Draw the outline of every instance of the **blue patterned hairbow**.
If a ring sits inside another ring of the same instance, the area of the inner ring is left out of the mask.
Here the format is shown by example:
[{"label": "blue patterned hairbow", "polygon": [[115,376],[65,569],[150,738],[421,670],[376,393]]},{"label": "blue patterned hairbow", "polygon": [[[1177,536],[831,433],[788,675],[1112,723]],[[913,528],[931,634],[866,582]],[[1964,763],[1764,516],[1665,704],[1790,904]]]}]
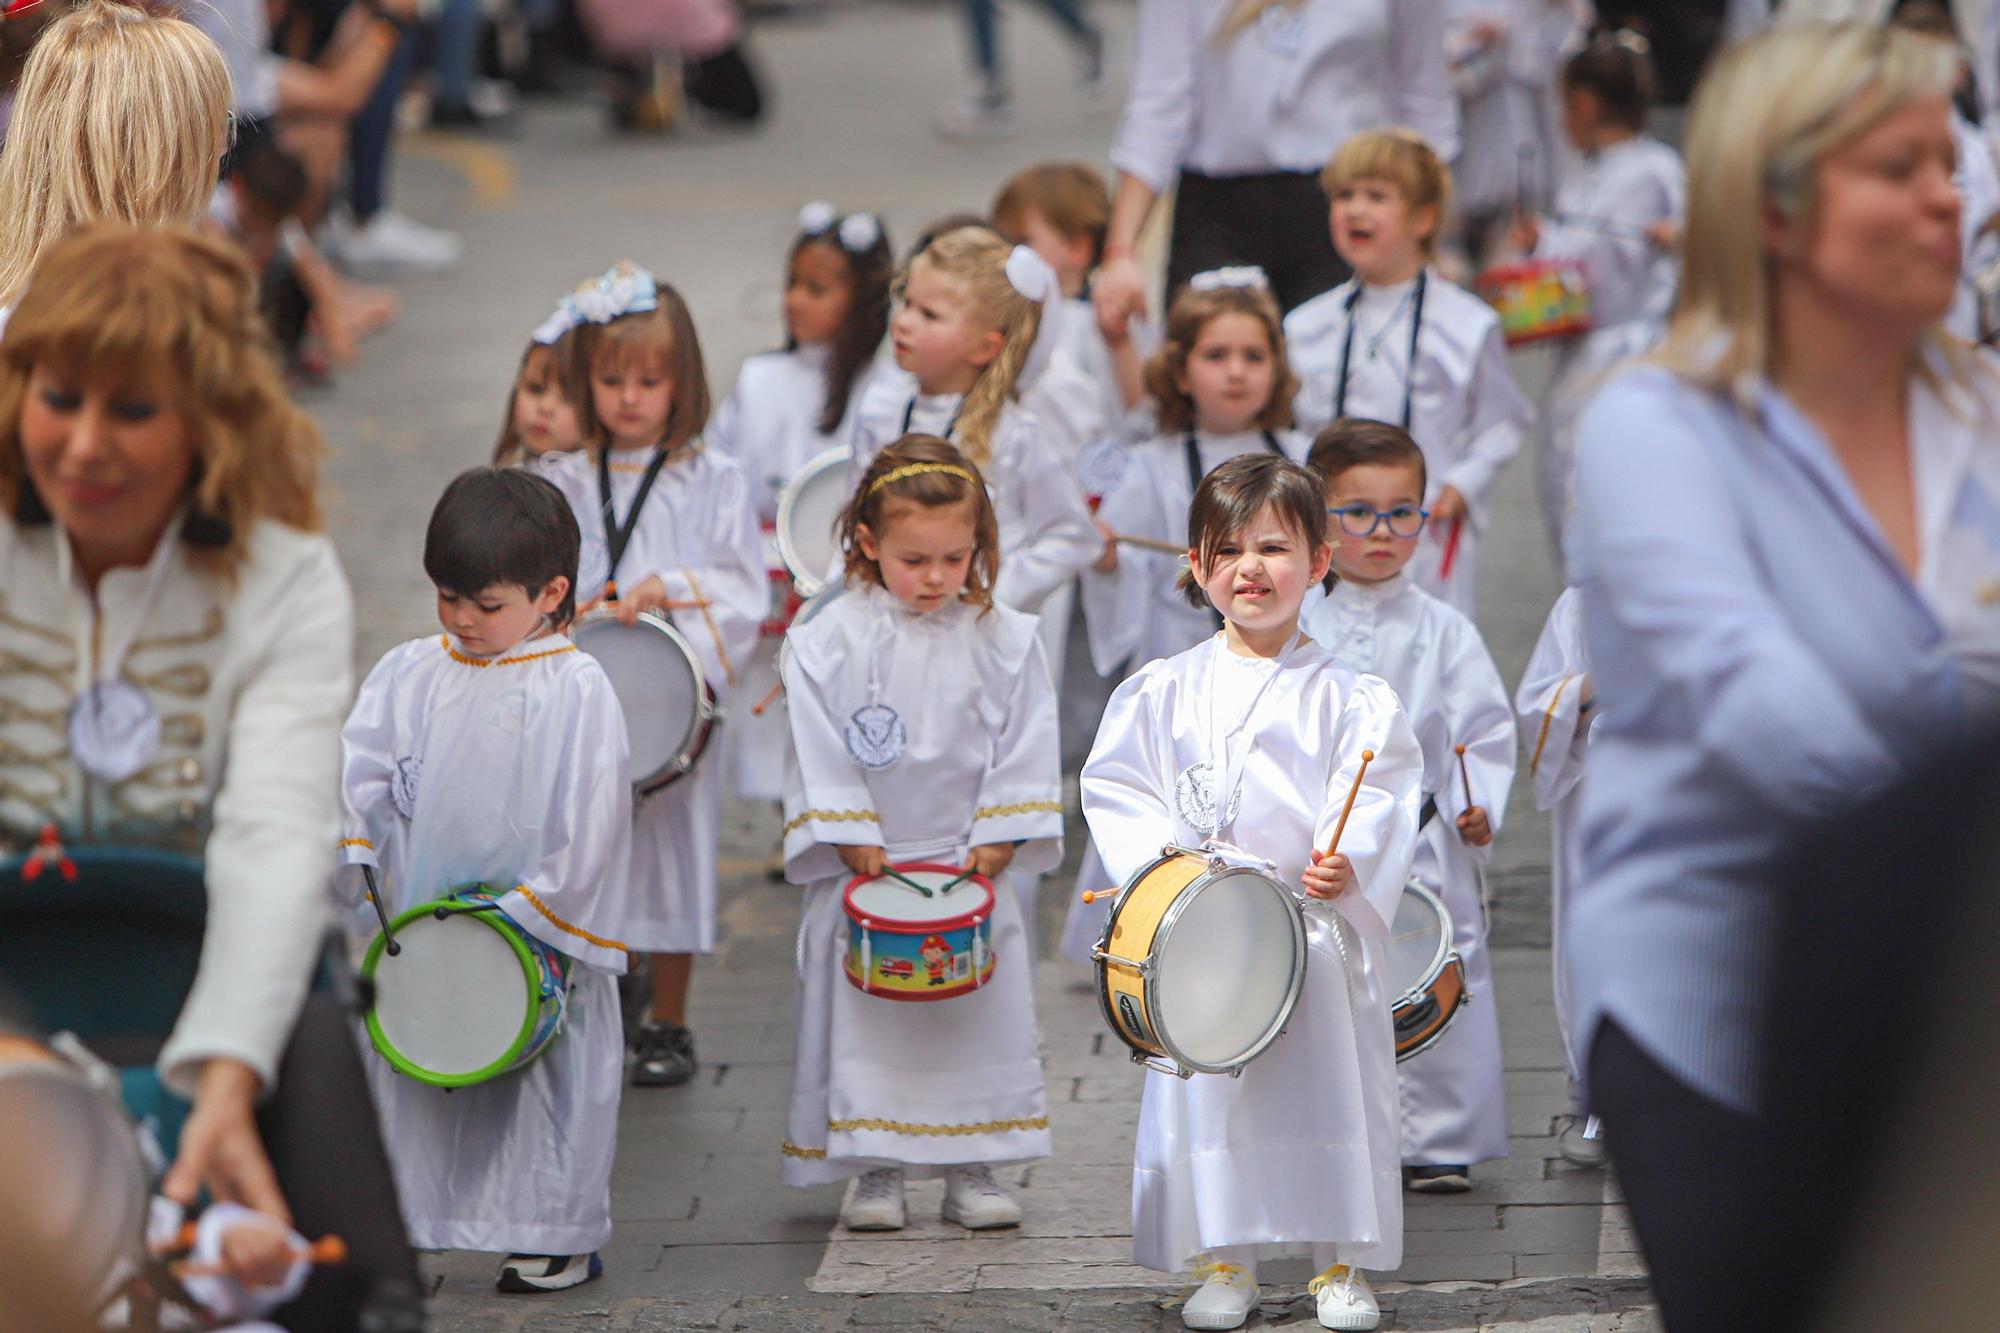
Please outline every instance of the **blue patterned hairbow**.
[{"label": "blue patterned hairbow", "polygon": [[650,312],[658,308],[656,280],[650,272],[628,260],[621,260],[599,278],[579,285],[564,301],[575,322],[605,324],[626,315]]}]

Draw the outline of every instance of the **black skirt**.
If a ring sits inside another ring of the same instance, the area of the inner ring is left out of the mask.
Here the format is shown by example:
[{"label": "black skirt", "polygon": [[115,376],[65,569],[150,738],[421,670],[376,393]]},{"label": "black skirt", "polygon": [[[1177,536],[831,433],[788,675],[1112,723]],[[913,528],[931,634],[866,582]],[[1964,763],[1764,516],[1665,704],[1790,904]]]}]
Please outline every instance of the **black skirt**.
[{"label": "black skirt", "polygon": [[1281,311],[1287,311],[1347,280],[1351,272],[1335,251],[1330,236],[1327,199],[1314,172],[1278,172],[1222,177],[1183,171],[1179,179],[1170,239],[1167,286],[1168,302],[1197,273],[1228,266],[1255,265],[1264,270]]}]

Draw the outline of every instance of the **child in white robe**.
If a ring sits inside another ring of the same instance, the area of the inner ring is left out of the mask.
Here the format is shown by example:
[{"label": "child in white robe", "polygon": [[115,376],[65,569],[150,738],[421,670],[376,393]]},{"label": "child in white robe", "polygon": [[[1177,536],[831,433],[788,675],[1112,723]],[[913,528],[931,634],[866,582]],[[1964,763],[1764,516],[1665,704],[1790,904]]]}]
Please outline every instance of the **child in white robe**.
[{"label": "child in white robe", "polygon": [[[445,633],[407,642],[384,656],[363,684],[343,732],[344,867],[371,867],[388,915],[483,884],[518,927],[569,959],[566,1015],[559,1036],[531,1065],[483,1083],[450,1091],[404,1076],[371,1050],[365,1060],[411,1241],[417,1248],[501,1251],[500,1291],[559,1290],[594,1278],[611,1231],[610,1184],[621,1076],[622,1029],[615,977],[628,967],[627,934],[636,917],[628,879],[630,800],[623,713],[602,668],[552,627],[572,616],[580,536],[567,505],[551,485],[525,470],[474,469],[451,483],[432,516],[424,554]],[[375,930],[362,872],[344,868],[337,883],[352,929]]]},{"label": "child in white robe", "polygon": [[[1576,590],[1567,588],[1556,602],[1536,644],[1515,697],[1537,808],[1551,813],[1551,937],[1555,1009],[1572,1099],[1583,1082],[1581,1064],[1574,1046],[1565,956],[1568,938],[1565,928],[1566,905],[1575,895],[1581,860],[1578,813],[1590,732],[1596,701],[1584,644]],[[1607,1157],[1602,1139],[1585,1139],[1582,1115],[1567,1115],[1557,1137],[1558,1150],[1568,1161],[1581,1166],[1601,1166]]]},{"label": "child in white robe", "polygon": [[[718,409],[706,432],[707,442],[741,461],[756,483],[757,504],[771,578],[771,606],[758,647],[744,671],[737,695],[745,704],[765,698],[777,681],[777,660],[792,583],[776,553],[774,530],[780,492],[817,454],[847,445],[855,410],[874,371],[874,359],[888,325],[894,256],[879,218],[868,212],[839,215],[831,203],[816,201],[802,209],[788,256],[784,292],[785,348],[751,356],[740,369],[734,390]],[[772,707],[759,716],[747,705],[731,710],[729,728],[734,790],[740,799],[775,803],[781,801],[789,736],[782,712]]]},{"label": "child in white robe", "polygon": [[1564,132],[1582,159],[1558,189],[1552,218],[1519,218],[1512,231],[1515,248],[1534,259],[1567,259],[1582,264],[1590,295],[1590,331],[1563,339],[1542,396],[1537,478],[1552,544],[1559,560],[1571,493],[1574,426],[1585,402],[1616,364],[1649,351],[1662,335],[1679,268],[1675,250],[1686,201],[1685,170],[1675,150],[1644,133],[1652,108],[1652,76],[1643,38],[1623,31],[1599,34],[1564,64],[1560,83]]},{"label": "child in white robe", "polygon": [[946,1176],[944,1216],[972,1230],[1015,1225],[1022,1211],[993,1181],[989,1165],[1046,1158],[1052,1147],[1030,985],[1028,925],[1012,894],[1001,888],[992,908],[993,977],[971,992],[933,1003],[910,1003],[861,991],[842,974],[850,930],[841,895],[848,882],[912,860],[963,865],[994,881],[1010,865],[1041,872],[1061,860],[1062,809],[1055,699],[1031,618],[991,600],[997,553],[994,519],[978,470],[958,450],[936,437],[910,436],[878,454],[842,521],[841,540],[850,572],[845,591],[788,636],[783,678],[796,751],[786,798],[785,852],[788,877],[807,888],[799,936],[795,1063],[782,1177],[793,1186],[859,1177],[843,1213],[850,1229],[879,1231],[905,1225],[904,1178]]},{"label": "child in white robe", "polygon": [[1425,809],[1412,876],[1445,903],[1471,997],[1434,1045],[1397,1065],[1403,1109],[1402,1154],[1407,1187],[1424,1193],[1470,1190],[1469,1165],[1508,1155],[1504,1062],[1486,931],[1483,873],[1502,822],[1517,763],[1515,723],[1505,686],[1477,629],[1468,618],[1417,586],[1404,572],[1422,536],[1425,458],[1406,432],[1387,423],[1350,419],[1335,423],[1315,441],[1308,464],[1322,480],[1337,531],[1332,590],[1305,612],[1306,629],[1342,666],[1387,680],[1403,704],[1423,752]]},{"label": "child in white robe", "polygon": [[1517,453],[1533,409],[1513,380],[1498,316],[1484,300],[1444,279],[1431,265],[1440,222],[1449,203],[1452,178],[1425,141],[1408,131],[1383,130],[1358,134],[1342,145],[1322,174],[1335,247],[1356,277],[1294,309],[1284,321],[1289,355],[1302,384],[1294,408],[1299,428],[1313,435],[1341,417],[1361,417],[1398,424],[1416,439],[1429,463],[1429,489],[1424,502],[1433,517],[1411,567],[1416,583],[1470,616],[1475,610],[1482,529],[1490,518],[1493,487],[1499,471]]},{"label": "child in white robe", "polygon": [[[585,614],[602,605],[630,624],[646,609],[668,617],[693,650],[714,697],[726,701],[740,682],[769,604],[767,574],[758,535],[754,478],[741,462],[701,442],[709,411],[707,380],[692,319],[679,292],[627,262],[571,298],[581,319],[576,357],[588,387],[584,408],[587,450],[545,457],[540,469],[568,499],[584,538],[578,592]],[[716,937],[717,859],[725,765],[717,754],[696,765],[686,776],[636,803],[633,820],[631,876],[635,915],[626,937],[633,948],[651,953],[651,1019],[637,1034],[633,1080],[638,1087],[685,1084],[699,1067],[686,1010],[694,954],[713,952]]]},{"label": "child in white robe", "polygon": [[574,319],[565,304],[536,328],[518,366],[492,459],[494,467],[529,464],[546,454],[569,452],[584,447],[579,405],[570,395],[570,370],[574,355]]},{"label": "child in white robe", "polygon": [[[1312,1284],[1324,1328],[1374,1329],[1380,1310],[1360,1268],[1394,1269],[1402,1253],[1397,1094],[1383,951],[1413,853],[1422,757],[1393,691],[1380,679],[1352,674],[1298,629],[1299,606],[1330,560],[1321,487],[1309,471],[1290,461],[1255,453],[1226,461],[1205,478],[1194,499],[1188,588],[1222,612],[1225,628],[1188,652],[1146,666],[1117,689],[1081,778],[1085,814],[1111,875],[1124,881],[1168,844],[1228,846],[1230,855],[1262,859],[1281,883],[1305,886],[1309,961],[1287,1031],[1236,1076],[1147,1074],[1135,1154],[1134,1227],[1137,1262],[1170,1273],[1206,1256],[1202,1286],[1182,1308],[1188,1328],[1240,1327],[1257,1300],[1256,1262],[1308,1251],[1324,1270]],[[1350,793],[1353,804],[1336,852],[1329,845]]]},{"label": "child in white robe", "polygon": [[[1146,369],[1158,434],[1132,449],[1128,467],[1097,510],[1096,521],[1105,541],[1099,559],[1081,578],[1082,602],[1093,667],[1102,675],[1113,678],[1194,646],[1214,634],[1218,621],[1212,608],[1191,606],[1178,588],[1181,557],[1135,544],[1119,544],[1113,537],[1127,535],[1181,547],[1186,543],[1188,509],[1201,477],[1229,458],[1260,451],[1302,462],[1307,440],[1289,426],[1296,384],[1286,359],[1281,317],[1260,269],[1243,268],[1196,275],[1178,295],[1168,314],[1165,341]],[[1079,892],[1070,898],[1061,946],[1064,955],[1087,963],[1111,906],[1108,899],[1085,905]],[[1085,852],[1078,880],[1080,890],[1108,888],[1108,875],[1093,843]]]},{"label": "child in white robe", "polygon": [[[961,226],[936,235],[912,258],[899,284],[901,305],[890,328],[899,374],[884,374],[871,385],[857,412],[849,479],[856,486],[882,445],[915,431],[947,439],[961,449],[985,477],[998,525],[1000,567],[993,597],[1006,607],[1039,615],[1037,632],[1052,673],[1064,663],[1075,575],[1097,557],[1101,544],[1074,472],[1074,462],[1034,416],[1013,399],[1021,381],[1049,351],[1038,335],[1048,307],[1061,302],[1058,278],[1046,262],[1026,246],[1011,247],[988,227]],[[1019,870],[1009,878],[1031,923],[1039,878]]]}]

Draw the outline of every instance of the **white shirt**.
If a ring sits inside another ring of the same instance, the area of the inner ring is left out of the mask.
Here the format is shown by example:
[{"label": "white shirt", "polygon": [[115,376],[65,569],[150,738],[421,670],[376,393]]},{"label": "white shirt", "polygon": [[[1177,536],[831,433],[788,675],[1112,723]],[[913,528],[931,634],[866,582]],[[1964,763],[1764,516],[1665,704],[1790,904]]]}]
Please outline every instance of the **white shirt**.
[{"label": "white shirt", "polygon": [[1275,4],[1222,47],[1213,39],[1233,0],[1141,0],[1131,80],[1111,156],[1114,165],[1163,194],[1183,168],[1211,176],[1318,171],[1346,139],[1361,131],[1401,125],[1419,130],[1446,161],[1457,155],[1459,140],[1458,114],[1446,77],[1440,0],[1303,0],[1297,5]]},{"label": "white shirt", "polygon": [[124,782],[106,783],[85,775],[70,753],[64,721],[70,703],[93,679],[89,600],[72,574],[66,542],[53,526],[22,527],[0,518],[0,835],[22,849],[53,823],[67,843],[154,846],[202,857],[209,909],[199,972],[158,1065],[169,1086],[190,1095],[202,1061],[223,1056],[247,1063],[269,1087],[308,986],[327,913],[323,894],[338,827],[339,729],[352,687],[352,600],[330,539],[269,522],[258,523],[233,582],[192,568],[177,535],[157,603],[138,620],[146,570],[124,567],[105,572],[98,585],[99,642],[115,643],[138,622],[122,677],[146,691],[163,725],[157,758]]},{"label": "white shirt", "polygon": [[828,352],[824,346],[803,346],[793,350],[767,352],[750,357],[741,367],[734,390],[718,409],[705,432],[706,443],[740,460],[756,481],[759,518],[765,525],[775,521],[778,493],[817,453],[848,443],[855,412],[875,371],[867,367],[855,380],[841,421],[829,432],[821,433],[818,423],[826,402]]},{"label": "white shirt", "polygon": [[1681,159],[1671,147],[1643,135],[1585,154],[1578,170],[1565,179],[1557,192],[1553,216],[1541,228],[1534,257],[1580,260],[1588,278],[1592,329],[1600,329],[1642,318],[1663,319],[1670,308],[1679,265],[1674,254],[1654,245],[1644,237],[1647,226],[1663,220],[1681,220],[1686,208],[1686,175]]},{"label": "white shirt", "polygon": [[1515,697],[1538,810],[1554,810],[1577,786],[1582,776],[1589,731],[1584,705],[1589,667],[1584,645],[1577,591],[1570,587],[1559,596],[1538,639]]},{"label": "white shirt", "polygon": [[[1005,406],[993,431],[989,461],[981,467],[996,514],[1002,551],[995,598],[1014,609],[1034,611],[1045,598],[1095,559],[1102,546],[1071,464],[1035,417],[1015,403]],[[919,395],[914,377],[902,371],[885,372],[872,381],[855,417],[850,485],[858,484],[877,451],[909,432],[928,433],[960,443],[953,434],[963,395]]]},{"label": "white shirt", "polygon": [[1086,444],[1117,434],[1126,412],[1108,347],[1099,328],[1093,307],[1087,299],[1066,299],[1054,304],[1037,337],[1051,342],[1049,364],[1021,396],[1021,405],[1048,429],[1059,451],[1072,460]]},{"label": "white shirt", "polygon": [[[609,972],[627,971],[628,949],[624,946],[631,811],[625,722],[618,699],[598,662],[560,634],[527,640],[492,658],[470,657],[441,632],[404,643],[383,656],[364,683],[343,731],[344,863],[384,867],[381,886],[391,915],[473,884],[486,884],[508,916],[551,948]],[[352,892],[347,903],[371,933],[376,927],[371,910]]]},{"label": "white shirt", "polygon": [[1302,385],[1293,405],[1300,429],[1314,435],[1336,417],[1343,345],[1351,317],[1357,320],[1350,356],[1345,415],[1402,424],[1406,392],[1411,405],[1409,431],[1425,454],[1428,474],[1427,503],[1449,484],[1465,497],[1475,524],[1483,522],[1492,485],[1501,467],[1516,454],[1533,409],[1513,381],[1497,314],[1483,300],[1428,270],[1413,370],[1411,366],[1411,323],[1415,315],[1414,283],[1363,287],[1351,313],[1348,307],[1357,287],[1354,279],[1295,308],[1284,321],[1288,358]]}]

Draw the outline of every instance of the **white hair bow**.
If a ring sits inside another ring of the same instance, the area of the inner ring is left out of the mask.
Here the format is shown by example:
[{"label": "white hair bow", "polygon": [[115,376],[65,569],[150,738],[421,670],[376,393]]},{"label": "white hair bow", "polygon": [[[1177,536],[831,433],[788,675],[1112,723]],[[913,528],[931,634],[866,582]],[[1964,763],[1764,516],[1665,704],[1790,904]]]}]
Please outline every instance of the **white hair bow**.
[{"label": "white hair bow", "polygon": [[580,284],[565,301],[579,322],[604,324],[625,315],[648,312],[657,309],[656,281],[649,271],[628,260],[621,260],[599,278]]},{"label": "white hair bow", "polygon": [[1195,274],[1189,280],[1188,285],[1192,290],[1204,292],[1226,289],[1269,290],[1269,282],[1263,269],[1258,265],[1224,267]]},{"label": "white hair bow", "polygon": [[1009,254],[1005,266],[1006,277],[1017,292],[1035,303],[1045,305],[1060,294],[1060,281],[1053,268],[1037,252],[1025,245],[1016,245]]},{"label": "white hair bow", "polygon": [[880,222],[873,214],[863,212],[848,215],[840,221],[837,234],[843,248],[851,253],[862,253],[872,248],[881,240],[882,232]]},{"label": "white hair bow", "polygon": [[532,342],[542,346],[552,346],[577,326],[580,319],[569,298],[565,297],[551,314],[536,327],[532,335]]},{"label": "white hair bow", "polygon": [[803,234],[816,236],[824,233],[833,227],[838,217],[836,206],[827,200],[815,200],[805,205],[799,212],[797,221],[799,229]]}]

